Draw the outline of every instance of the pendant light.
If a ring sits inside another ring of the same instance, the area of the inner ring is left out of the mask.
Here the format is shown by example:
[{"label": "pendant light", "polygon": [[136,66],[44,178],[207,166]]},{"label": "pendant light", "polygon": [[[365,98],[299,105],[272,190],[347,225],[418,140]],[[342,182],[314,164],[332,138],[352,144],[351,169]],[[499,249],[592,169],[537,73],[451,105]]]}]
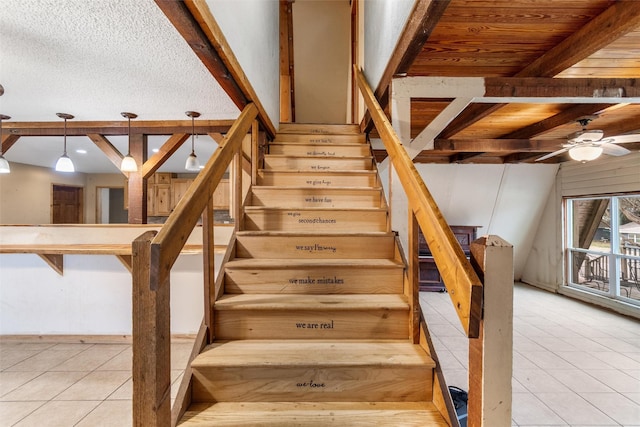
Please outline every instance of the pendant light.
[{"label": "pendant light", "polygon": [[136,114],[128,112],[122,112],[121,115],[128,119],[128,151],[126,156],[122,160],[121,166],[120,168],[122,172],[137,172],[138,168],[135,159],[131,156],[130,151],[130,137],[131,133],[130,128],[130,122],[133,117],[133,119],[138,118]]},{"label": "pendant light", "polygon": [[200,165],[194,150],[194,139],[195,129],[194,122],[195,118],[200,116],[200,112],[191,111],[187,111],[185,114],[192,119],[191,147],[192,149],[191,153],[187,159],[185,164],[185,168],[187,171],[198,172],[200,169]]},{"label": "pendant light", "polygon": [[2,150],[2,121],[4,120],[8,120],[12,117],[6,115],[0,114],[0,174],[6,174],[10,173],[10,169],[9,162],[4,158]]},{"label": "pendant light", "polygon": [[73,115],[64,113],[56,113],[57,117],[64,119],[64,149],[63,154],[58,160],[55,166],[55,170],[59,172],[74,172],[75,168],[72,161],[67,154],[67,120],[73,119],[75,117]]}]

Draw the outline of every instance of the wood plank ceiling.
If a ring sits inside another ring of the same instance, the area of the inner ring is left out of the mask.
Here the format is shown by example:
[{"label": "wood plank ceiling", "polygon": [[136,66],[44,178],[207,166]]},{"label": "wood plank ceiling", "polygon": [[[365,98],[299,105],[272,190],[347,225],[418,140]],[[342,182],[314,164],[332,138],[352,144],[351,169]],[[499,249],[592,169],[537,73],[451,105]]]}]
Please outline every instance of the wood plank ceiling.
[{"label": "wood plank ceiling", "polygon": [[[640,78],[640,2],[632,0],[618,1],[598,0],[450,0],[446,8],[434,18],[425,13],[418,17],[422,26],[433,28],[426,41],[420,40],[420,48],[408,68],[394,70],[410,76],[604,78]],[[595,117],[588,128],[602,129],[605,136],[640,132],[640,104],[503,104],[493,105],[472,103],[447,125],[435,139],[433,150],[424,150],[415,158],[415,162],[458,163],[508,163],[531,162],[545,154],[560,148],[568,135],[580,129],[577,119],[587,116]],[[448,104],[450,100],[436,99],[411,99],[411,138],[416,137]],[[544,162],[560,162],[570,160],[566,153]],[[640,150],[640,142],[621,145],[631,150]],[[541,140],[554,141],[558,144],[537,144]]]}]

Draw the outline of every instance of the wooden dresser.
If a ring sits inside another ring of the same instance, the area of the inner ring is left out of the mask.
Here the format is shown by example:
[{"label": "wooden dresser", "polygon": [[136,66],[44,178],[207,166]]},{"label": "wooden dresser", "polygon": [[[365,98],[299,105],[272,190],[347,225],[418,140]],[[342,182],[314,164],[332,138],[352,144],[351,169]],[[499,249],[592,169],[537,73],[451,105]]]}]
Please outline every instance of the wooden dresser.
[{"label": "wooden dresser", "polygon": [[[420,291],[435,291],[444,292],[446,289],[426,241],[421,231],[419,233],[419,283]],[[465,254],[469,257],[470,251],[470,243],[476,239],[477,226],[450,226],[451,229],[461,246]]]}]

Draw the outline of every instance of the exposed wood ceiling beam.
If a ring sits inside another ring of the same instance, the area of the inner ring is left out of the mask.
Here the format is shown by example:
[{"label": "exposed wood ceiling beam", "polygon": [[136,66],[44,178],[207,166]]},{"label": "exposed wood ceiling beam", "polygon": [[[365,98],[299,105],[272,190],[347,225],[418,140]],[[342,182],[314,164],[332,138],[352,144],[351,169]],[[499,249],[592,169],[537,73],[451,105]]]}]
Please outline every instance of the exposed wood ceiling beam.
[{"label": "exposed wood ceiling beam", "polygon": [[533,152],[548,152],[555,151],[562,144],[567,141],[561,140],[509,139],[436,139],[434,142],[434,150],[452,151],[459,152],[479,152],[508,153],[516,151]]},{"label": "exposed wood ceiling beam", "polygon": [[557,114],[546,119],[501,136],[501,138],[531,138],[544,133],[557,127],[573,121],[582,116],[596,114],[604,110],[612,104],[579,104],[572,106]]},{"label": "exposed wood ceiling beam", "polygon": [[[3,122],[3,128],[6,132],[3,138],[10,136],[16,137],[23,136],[62,136],[64,132],[64,122],[57,121],[55,122]],[[128,123],[116,121],[73,121],[67,123],[67,136],[84,136],[89,134],[112,135],[126,135],[128,130]],[[131,123],[131,134],[136,133],[150,135],[171,135],[177,133],[191,133],[192,128],[191,121],[136,121]],[[233,124],[233,120],[196,120],[195,134],[206,134],[212,132],[226,133]]]},{"label": "exposed wood ceiling beam", "polygon": [[2,153],[6,153],[17,141],[20,137],[20,135],[12,135],[6,134],[2,136],[2,141],[0,142],[1,148],[0,152],[1,151]]},{"label": "exposed wood ceiling beam", "polygon": [[228,44],[223,34],[204,1],[200,0],[177,1],[173,0],[154,0],[158,6],[200,59],[237,107],[241,110],[251,101],[258,107],[260,120],[266,131],[271,135],[275,135],[275,128],[270,120]]},{"label": "exposed wood ceiling beam", "polygon": [[[506,102],[510,102],[509,98],[575,98],[590,98],[586,100],[579,100],[567,99],[566,102],[577,103],[584,102],[597,103],[601,98],[602,102],[607,102],[614,97],[620,103],[624,103],[626,98],[640,98],[640,79],[600,78],[559,78],[537,77],[484,77],[485,87],[485,98],[507,98]],[[595,91],[601,91],[607,89],[622,90],[623,96],[619,98],[615,96],[610,97],[597,96]]]},{"label": "exposed wood ceiling beam", "polygon": [[185,133],[173,134],[163,145],[162,145],[158,151],[151,156],[148,160],[144,162],[142,169],[142,175],[144,179],[147,179],[156,172],[158,168],[168,160],[188,138],[191,134]]},{"label": "exposed wood ceiling beam", "polygon": [[[417,0],[406,24],[400,36],[393,52],[376,90],[375,95],[383,109],[387,106],[389,101],[388,90],[394,75],[406,73],[422,49],[449,4],[451,0]],[[374,124],[367,112],[363,120],[364,126],[368,132]]]},{"label": "exposed wood ceiling beam", "polygon": [[88,134],[87,137],[89,137],[94,143],[117,168],[120,169],[121,163],[124,156],[119,151],[107,138],[102,135],[98,134]]},{"label": "exposed wood ceiling beam", "polygon": [[[576,32],[537,59],[518,73],[517,77],[553,76],[568,68],[598,51],[625,34],[640,26],[640,9],[635,1],[620,1],[615,3]],[[503,106],[499,104],[487,104],[485,105],[471,105],[459,116],[448,125],[440,134],[439,138],[450,138],[462,130],[499,109]]]}]

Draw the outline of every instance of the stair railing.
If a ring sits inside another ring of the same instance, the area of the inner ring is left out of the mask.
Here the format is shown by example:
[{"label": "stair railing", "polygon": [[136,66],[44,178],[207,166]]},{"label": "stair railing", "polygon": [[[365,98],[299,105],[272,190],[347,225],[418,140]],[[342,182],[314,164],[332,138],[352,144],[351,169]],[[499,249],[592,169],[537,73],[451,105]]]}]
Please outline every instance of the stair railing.
[{"label": "stair railing", "polygon": [[[211,198],[230,163],[234,160],[236,165],[243,165],[242,142],[245,136],[254,123],[258,113],[257,107],[251,103],[246,106],[204,168],[198,175],[158,233],[151,231],[140,236],[132,243],[133,265],[133,426],[170,426],[172,422],[171,406],[170,323],[170,275],[172,267],[201,216],[203,217],[203,241],[205,292],[205,309],[204,334],[211,334],[211,297],[214,284],[213,212]],[[239,221],[242,187],[239,192],[236,187],[232,209],[235,215],[236,227]],[[253,164],[257,164],[256,159],[251,159]],[[258,152],[252,148],[251,153]]]},{"label": "stair railing", "polygon": [[[362,71],[354,64],[354,74],[364,101],[388,154],[390,161],[407,196],[409,216],[408,221],[408,256],[407,289],[405,293],[409,298],[413,313],[411,325],[412,339],[436,359],[425,321],[420,320],[422,313],[419,303],[418,274],[418,227],[422,230],[462,326],[469,340],[469,388],[468,425],[472,427],[484,426],[499,427],[511,425],[511,403],[513,300],[513,247],[498,236],[486,236],[471,243],[471,261],[467,258],[416,168],[375,97]],[[459,424],[452,411],[449,393],[438,365],[434,385],[434,403],[440,412],[447,417],[454,426]]]}]

